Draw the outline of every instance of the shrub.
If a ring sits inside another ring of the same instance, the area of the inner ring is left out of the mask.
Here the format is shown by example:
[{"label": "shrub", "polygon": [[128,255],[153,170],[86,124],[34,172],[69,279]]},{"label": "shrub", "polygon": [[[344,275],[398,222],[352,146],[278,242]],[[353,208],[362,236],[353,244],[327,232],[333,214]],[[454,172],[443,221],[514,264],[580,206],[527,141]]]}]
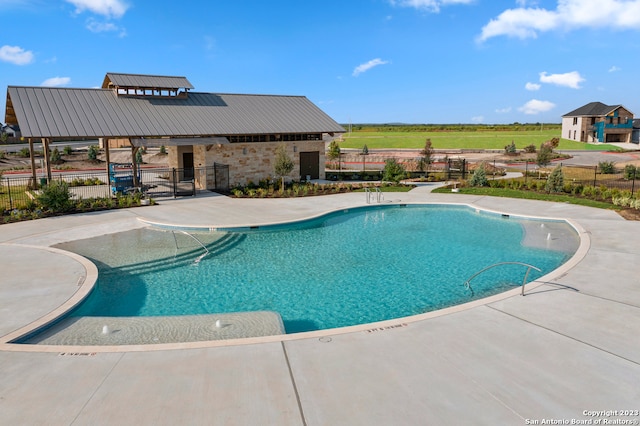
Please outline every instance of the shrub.
[{"label": "shrub", "polygon": [[562,169],[559,164],[552,172],[549,176],[546,183],[545,190],[550,193],[553,192],[557,193],[563,191],[564,181],[564,177]]},{"label": "shrub", "polygon": [[69,185],[63,181],[53,180],[47,186],[43,187],[40,194],[37,199],[39,204],[45,209],[55,213],[65,212],[70,209],[72,205],[71,200],[71,193],[69,190]]},{"label": "shrub", "polygon": [[474,172],[469,182],[470,185],[475,187],[486,186],[490,185],[486,176],[485,165],[484,161]]},{"label": "shrub", "polygon": [[615,166],[615,162],[611,161],[603,161],[598,163],[598,169],[599,167],[601,173],[604,174],[614,174],[616,173]]},{"label": "shrub", "polygon": [[585,185],[579,184],[572,186],[572,192],[570,192],[574,195],[578,195],[582,194],[584,186]]},{"label": "shrub", "polygon": [[512,143],[506,146],[505,147],[505,153],[508,154],[516,154],[517,151],[516,148],[515,144],[512,140]]},{"label": "shrub", "polygon": [[536,149],[535,145],[531,144],[524,148],[524,152],[529,153],[536,153],[537,150]]},{"label": "shrub", "polygon": [[137,164],[142,164],[143,162],[143,154],[142,149],[139,149],[136,151],[135,160]]},{"label": "shrub", "polygon": [[493,188],[503,188],[504,186],[504,180],[500,179],[493,179],[495,180],[491,180],[488,182],[490,187]]},{"label": "shrub", "polygon": [[164,155],[168,154],[167,153],[166,147],[163,145],[161,145],[159,150],[159,154]]},{"label": "shrub", "polygon": [[61,158],[61,154],[57,147],[55,147],[51,153],[50,156],[50,160],[53,164],[57,164],[61,163],[62,159]]},{"label": "shrub", "polygon": [[20,149],[19,153],[18,151],[18,156],[24,158],[30,157],[30,153],[29,148],[23,147],[25,148]]},{"label": "shrub", "polygon": [[638,178],[640,178],[640,168],[638,168],[631,164],[627,164],[624,168],[624,179],[627,180],[632,180]]},{"label": "shrub", "polygon": [[588,198],[592,198],[594,197],[596,193],[596,189],[594,186],[588,185],[584,187],[581,194],[583,194],[581,195]]},{"label": "shrub", "polygon": [[406,172],[404,166],[398,162],[397,162],[395,158],[390,158],[385,161],[385,164],[382,180],[391,182],[398,183],[406,177]]},{"label": "shrub", "polygon": [[90,145],[88,149],[88,159],[92,161],[96,161],[99,153],[99,147],[96,145]]},{"label": "shrub", "polygon": [[70,155],[73,154],[73,150],[71,146],[65,146],[63,149],[63,153],[66,155]]}]

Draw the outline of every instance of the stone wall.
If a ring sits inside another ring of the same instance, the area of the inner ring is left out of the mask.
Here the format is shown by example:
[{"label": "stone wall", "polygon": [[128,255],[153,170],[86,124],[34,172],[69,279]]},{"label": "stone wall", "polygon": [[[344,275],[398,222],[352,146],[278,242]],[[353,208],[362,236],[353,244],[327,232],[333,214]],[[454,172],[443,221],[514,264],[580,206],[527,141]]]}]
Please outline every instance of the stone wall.
[{"label": "stone wall", "polygon": [[[274,167],[275,151],[282,142],[266,143],[241,143],[186,146],[168,148],[168,157],[169,167],[176,168],[182,168],[181,160],[183,152],[193,152],[195,167],[211,167],[215,163],[229,166],[229,183],[231,187],[238,185],[246,185],[250,182],[257,183],[261,180],[269,178],[275,179]],[[295,142],[284,142],[286,146],[288,155],[294,162],[294,169],[289,176],[289,180],[300,180],[300,152],[319,152],[319,179],[325,179],[325,141],[297,141]],[[203,180],[196,179],[199,189],[209,189],[212,185],[207,178],[205,184]]]}]

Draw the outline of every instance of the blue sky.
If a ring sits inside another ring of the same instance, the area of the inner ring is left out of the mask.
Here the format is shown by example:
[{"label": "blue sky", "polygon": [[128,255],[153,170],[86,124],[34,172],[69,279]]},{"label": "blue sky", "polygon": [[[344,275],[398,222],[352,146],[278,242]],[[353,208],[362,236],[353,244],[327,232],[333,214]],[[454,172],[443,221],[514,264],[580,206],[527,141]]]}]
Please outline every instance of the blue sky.
[{"label": "blue sky", "polygon": [[[4,92],[7,85],[77,87],[100,87],[106,72],[186,76],[199,92],[305,95],[340,123],[470,123],[559,122],[562,115],[591,101],[623,105],[640,116],[640,96],[637,76],[640,69],[640,0],[308,0],[251,1],[247,0],[211,0],[180,2],[161,0],[0,0],[0,86]],[[0,99],[3,122],[6,93]]]}]

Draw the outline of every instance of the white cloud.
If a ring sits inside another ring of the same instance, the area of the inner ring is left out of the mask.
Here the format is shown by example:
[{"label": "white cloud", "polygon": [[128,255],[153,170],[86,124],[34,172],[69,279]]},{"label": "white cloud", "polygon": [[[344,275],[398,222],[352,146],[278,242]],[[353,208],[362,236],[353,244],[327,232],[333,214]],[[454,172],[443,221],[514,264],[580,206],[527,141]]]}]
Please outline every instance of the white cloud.
[{"label": "white cloud", "polygon": [[386,61],[379,59],[381,58],[377,58],[357,66],[354,70],[352,75],[354,76],[358,76],[358,75],[367,71],[374,67],[381,65],[388,64],[389,62],[390,61]]},{"label": "white cloud", "polygon": [[81,13],[87,10],[93,13],[104,16],[108,18],[119,18],[123,16],[129,7],[128,4],[121,0],[65,0],[69,3],[73,4],[76,8],[76,13]]},{"label": "white cloud", "polygon": [[495,112],[501,114],[507,113],[511,112],[512,108],[510,107],[505,107],[507,108],[496,109]]},{"label": "white cloud", "polygon": [[26,51],[22,48],[17,46],[13,46],[3,45],[0,49],[0,61],[8,62],[17,65],[25,65],[31,63],[34,59],[34,55],[32,51]]},{"label": "white cloud", "polygon": [[576,71],[567,73],[561,74],[548,74],[545,72],[540,72],[540,81],[544,83],[555,84],[555,85],[569,87],[575,89],[580,89],[580,83],[586,80]]},{"label": "white cloud", "polygon": [[69,77],[54,77],[48,79],[41,83],[41,86],[50,87],[55,87],[64,86],[69,84],[71,80]]},{"label": "white cloud", "polygon": [[521,38],[536,38],[539,33],[558,29],[566,31],[581,28],[609,28],[619,30],[640,28],[640,0],[558,0],[556,10],[550,10],[537,7],[524,7],[525,2],[519,1],[520,8],[507,9],[483,27],[477,41],[482,42],[497,36],[505,36]]},{"label": "white cloud", "polygon": [[526,103],[521,107],[517,109],[526,114],[531,115],[535,115],[539,113],[548,111],[554,108],[555,104],[551,102],[532,99]]},{"label": "white cloud", "polygon": [[614,72],[621,71],[621,68],[620,68],[616,66],[612,66],[608,71],[609,73]]},{"label": "white cloud", "polygon": [[436,13],[440,11],[441,6],[446,6],[454,4],[471,4],[476,0],[389,0],[390,4],[394,6],[407,7],[411,7],[416,9],[425,10]]},{"label": "white cloud", "polygon": [[119,36],[122,37],[126,36],[126,31],[125,29],[114,24],[110,22],[100,22],[90,18],[87,22],[86,28],[95,33],[108,32],[119,32]]},{"label": "white cloud", "polygon": [[525,85],[525,89],[531,91],[536,91],[540,89],[541,87],[541,85],[536,83],[527,82]]},{"label": "white cloud", "polygon": [[481,115],[477,116],[475,116],[471,118],[471,119],[473,123],[480,123],[484,122],[485,117]]}]

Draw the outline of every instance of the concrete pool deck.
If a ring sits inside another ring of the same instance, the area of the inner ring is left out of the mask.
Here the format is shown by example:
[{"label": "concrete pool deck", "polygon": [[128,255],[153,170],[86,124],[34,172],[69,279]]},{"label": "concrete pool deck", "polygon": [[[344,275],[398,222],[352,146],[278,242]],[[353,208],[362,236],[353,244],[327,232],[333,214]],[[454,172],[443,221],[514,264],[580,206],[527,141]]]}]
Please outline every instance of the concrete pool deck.
[{"label": "concrete pool deck", "polygon": [[[288,335],[284,340],[231,342],[166,349],[105,352],[91,347],[38,349],[5,343],[8,336],[67,302],[92,273],[78,258],[64,256],[48,247],[58,243],[146,226],[139,218],[156,223],[201,227],[215,227],[283,222],[317,215],[327,211],[365,205],[365,194],[358,193],[296,199],[250,200],[203,194],[195,198],[162,200],[159,206],[52,218],[0,226],[0,253],[3,275],[0,285],[0,349],[0,416],[5,424],[83,425],[88,424],[233,424],[314,425],[533,424],[551,420],[592,419],[591,412],[610,410],[599,419],[639,421],[638,414],[625,415],[621,410],[640,410],[640,244],[640,222],[626,221],[614,212],[564,204],[453,194],[432,194],[427,184],[408,193],[385,193],[387,201],[427,203],[461,203],[511,214],[572,219],[587,239],[586,255],[570,268],[527,288],[527,296],[513,295],[413,321],[392,321],[385,325],[307,335]],[[329,265],[331,254],[311,254],[327,257]]]}]

